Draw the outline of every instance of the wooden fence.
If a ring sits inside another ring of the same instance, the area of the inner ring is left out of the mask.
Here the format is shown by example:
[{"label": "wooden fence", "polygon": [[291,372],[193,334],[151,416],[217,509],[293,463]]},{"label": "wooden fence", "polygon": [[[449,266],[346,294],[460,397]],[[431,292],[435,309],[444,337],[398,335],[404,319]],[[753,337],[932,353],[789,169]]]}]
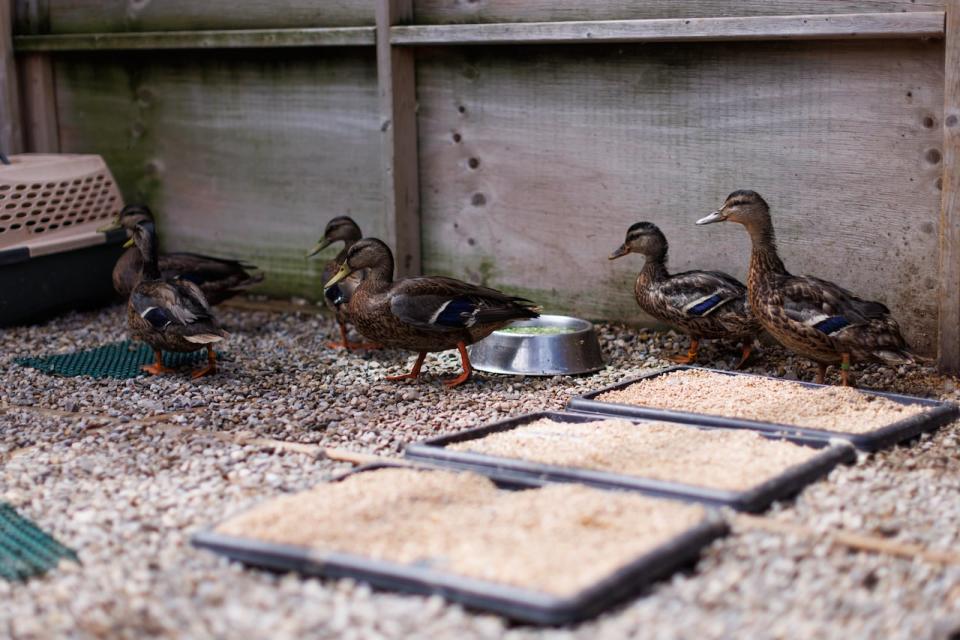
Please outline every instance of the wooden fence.
[{"label": "wooden fence", "polygon": [[232,0],[16,0],[11,45],[8,0],[0,2],[0,147],[101,153],[107,158],[129,200],[145,200],[158,210],[167,247],[246,257],[268,270],[268,294],[319,296],[319,266],[301,258],[331,216],[348,213],[396,247],[400,272],[445,273],[524,293],[548,306],[592,317],[644,321],[630,293],[637,260],[605,261],[629,224],[644,219],[656,221],[670,237],[672,268],[711,267],[744,276],[750,248],[743,232],[729,227],[695,228],[692,223],[735,188],[754,188],[770,200],[785,261],[793,270],[832,279],[891,306],[913,344],[952,371],[960,369],[960,123],[960,0],[679,0],[673,1],[575,0]]}]

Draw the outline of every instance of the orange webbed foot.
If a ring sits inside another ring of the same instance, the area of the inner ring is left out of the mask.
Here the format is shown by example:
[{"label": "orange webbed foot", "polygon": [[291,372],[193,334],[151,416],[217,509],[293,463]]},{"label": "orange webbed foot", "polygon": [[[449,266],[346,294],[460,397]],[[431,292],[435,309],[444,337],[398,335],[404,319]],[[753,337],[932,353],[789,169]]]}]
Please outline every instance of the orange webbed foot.
[{"label": "orange webbed foot", "polygon": [[153,363],[155,364],[147,364],[141,366],[141,370],[152,375],[161,375],[170,374],[176,371],[161,364]]},{"label": "orange webbed foot", "polygon": [[409,373],[405,374],[390,376],[386,376],[384,380],[391,381],[398,381],[415,380],[418,376],[418,374]]},{"label": "orange webbed foot", "polygon": [[464,383],[469,380],[471,376],[471,372],[467,371],[453,378],[442,381],[447,388],[451,389],[456,387]]},{"label": "orange webbed foot", "polygon": [[215,374],[217,371],[217,365],[209,365],[200,369],[193,371],[191,375],[192,379],[196,379],[207,376]]}]

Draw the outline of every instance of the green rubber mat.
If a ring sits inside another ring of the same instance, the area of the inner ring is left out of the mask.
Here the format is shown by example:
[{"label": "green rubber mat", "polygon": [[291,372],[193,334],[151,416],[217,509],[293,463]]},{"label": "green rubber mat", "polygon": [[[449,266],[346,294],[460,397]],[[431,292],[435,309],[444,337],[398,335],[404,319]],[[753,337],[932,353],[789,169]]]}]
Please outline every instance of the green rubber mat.
[{"label": "green rubber mat", "polygon": [[[16,364],[33,368],[52,374],[71,377],[84,375],[99,378],[129,379],[147,374],[140,369],[142,365],[154,363],[153,351],[145,344],[128,340],[82,351],[42,357],[28,357],[15,359]],[[197,365],[206,361],[206,350],[201,350],[196,352],[184,353],[164,352],[163,357],[165,366],[172,368]]]},{"label": "green rubber mat", "polygon": [[0,578],[10,581],[23,581],[33,576],[40,575],[57,566],[62,559],[78,560],[76,552],[64,546],[51,536],[43,531],[31,521],[19,515],[10,504],[0,502]]}]

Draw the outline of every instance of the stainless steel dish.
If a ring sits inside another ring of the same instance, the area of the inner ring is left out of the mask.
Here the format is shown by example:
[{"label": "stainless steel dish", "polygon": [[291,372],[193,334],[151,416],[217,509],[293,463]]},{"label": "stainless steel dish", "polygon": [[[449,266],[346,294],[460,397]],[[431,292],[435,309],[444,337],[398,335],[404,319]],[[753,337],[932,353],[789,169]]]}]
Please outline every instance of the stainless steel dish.
[{"label": "stainless steel dish", "polygon": [[[495,332],[485,339],[468,348],[472,366],[480,371],[505,374],[543,376],[582,374],[597,371],[604,366],[596,331],[590,322],[578,318],[554,315],[543,315],[536,319],[514,323],[504,330]],[[562,333],[517,333],[524,328],[565,331]]]}]

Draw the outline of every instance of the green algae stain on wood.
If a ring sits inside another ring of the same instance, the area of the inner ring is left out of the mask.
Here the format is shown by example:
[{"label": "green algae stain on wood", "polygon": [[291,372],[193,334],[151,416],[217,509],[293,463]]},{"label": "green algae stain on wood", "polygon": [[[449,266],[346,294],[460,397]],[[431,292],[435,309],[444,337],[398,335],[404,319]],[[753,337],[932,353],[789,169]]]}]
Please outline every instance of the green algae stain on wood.
[{"label": "green algae stain on wood", "polygon": [[308,262],[303,254],[318,240],[329,217],[351,214],[367,235],[384,235],[379,178],[379,138],[375,62],[372,49],[340,49],[320,51],[263,51],[132,53],[121,58],[97,53],[56,57],[58,105],[64,151],[103,154],[117,179],[127,202],[144,201],[156,210],[164,249],[192,251],[247,260],[264,269],[268,278],[257,290],[268,295],[321,297],[318,283],[324,260],[336,254],[333,249]]}]

